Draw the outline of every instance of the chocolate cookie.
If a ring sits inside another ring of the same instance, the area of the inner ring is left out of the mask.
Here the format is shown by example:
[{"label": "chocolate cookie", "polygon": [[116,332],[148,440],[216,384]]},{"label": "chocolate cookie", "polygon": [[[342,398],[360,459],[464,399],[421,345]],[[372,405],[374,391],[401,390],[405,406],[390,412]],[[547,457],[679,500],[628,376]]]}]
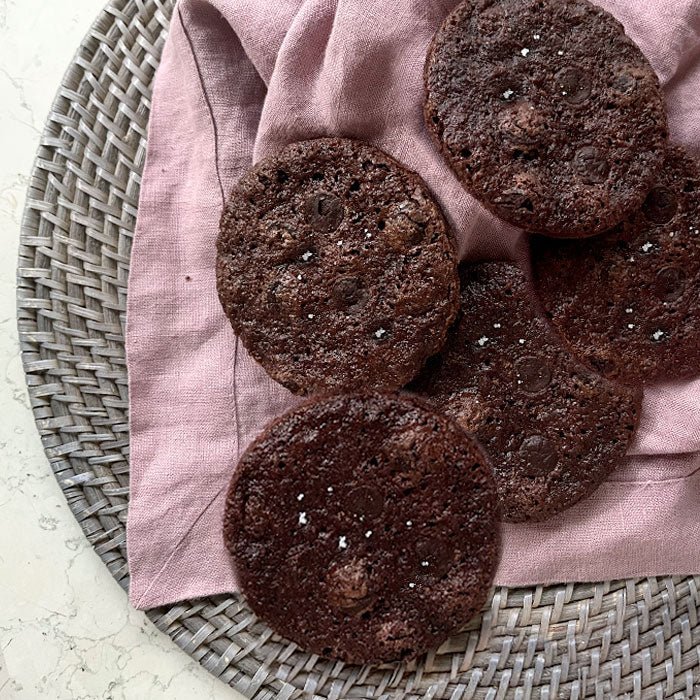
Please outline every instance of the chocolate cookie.
[{"label": "chocolate cookie", "polygon": [[235,186],[222,218],[218,241],[217,282],[221,303],[242,343],[271,376],[297,394],[370,388],[397,389],[414,377],[429,356],[441,348],[458,306],[458,283],[455,252],[441,212],[420,178],[374,147],[355,141],[340,139],[318,139],[292,145],[258,164]]},{"label": "chocolate cookie", "polygon": [[561,345],[559,339],[533,305],[526,278],[518,268],[508,263],[489,263],[462,268],[461,317],[451,333],[441,356],[430,363],[414,387],[482,443],[493,461],[503,516],[508,521],[542,520],[570,506],[593,492],[624,456],[636,426],[642,392],[609,381],[577,362]]},{"label": "chocolate cookie", "polygon": [[432,40],[425,69],[426,96],[425,109],[426,122],[447,161],[466,188],[496,215],[518,227],[556,237],[583,237],[607,230],[641,205],[661,167],[667,138],[667,121],[658,78],[638,47],[625,34],[622,25],[604,10],[584,0],[466,0],[449,15]]},{"label": "chocolate cookie", "polygon": [[237,467],[227,498],[223,533],[243,592],[253,610],[276,631],[314,653],[355,663],[374,663],[410,659],[438,645],[477,613],[487,598],[497,561],[500,542],[493,475],[482,449],[446,416],[437,415],[416,398],[367,393],[314,399],[277,420],[248,448]]},{"label": "chocolate cookie", "polygon": [[535,285],[543,305],[557,328],[581,358],[606,375],[633,384],[647,383],[661,379],[680,379],[700,374],[700,165],[675,146],[669,152],[665,167],[641,209],[620,226],[605,235],[584,241],[557,241],[535,237],[532,242],[532,262]]}]

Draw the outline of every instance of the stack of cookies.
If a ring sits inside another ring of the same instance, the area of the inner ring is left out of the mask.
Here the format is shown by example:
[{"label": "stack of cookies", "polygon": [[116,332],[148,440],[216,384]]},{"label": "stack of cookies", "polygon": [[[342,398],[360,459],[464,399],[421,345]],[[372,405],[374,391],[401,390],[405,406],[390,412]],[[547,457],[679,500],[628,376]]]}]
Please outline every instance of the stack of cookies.
[{"label": "stack of cookies", "polygon": [[446,219],[421,178],[372,145],[333,137],[296,143],[256,165],[237,184],[224,211],[218,243],[217,276],[220,299],[238,337],[271,377],[308,401],[269,425],[242,457],[231,480],[223,533],[242,589],[254,611],[280,633],[315,653],[359,664],[411,659],[437,645],[470,620],[485,602],[499,558],[499,523],[548,519],[592,493],[625,455],[638,422],[644,383],[683,378],[698,372],[700,357],[700,179],[697,162],[669,141],[660,84],[647,60],[613,17],[586,0],[466,0],[447,17],[429,48],[425,71],[425,117],[438,149],[467,190],[497,216],[531,234],[531,267],[525,270],[505,260],[459,266]]}]

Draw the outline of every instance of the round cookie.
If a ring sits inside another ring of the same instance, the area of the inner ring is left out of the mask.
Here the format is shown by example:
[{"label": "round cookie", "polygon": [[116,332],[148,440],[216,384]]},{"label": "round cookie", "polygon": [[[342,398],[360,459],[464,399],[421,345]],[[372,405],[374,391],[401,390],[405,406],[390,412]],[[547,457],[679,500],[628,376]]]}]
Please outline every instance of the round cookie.
[{"label": "round cookie", "polygon": [[462,268],[461,316],[450,335],[442,354],[428,365],[413,388],[479,440],[492,459],[504,519],[512,522],[544,520],[589,495],[623,459],[636,427],[642,392],[608,380],[579,363],[566,351],[544,317],[536,311],[523,271],[508,263],[487,263]]},{"label": "round cookie", "polygon": [[236,184],[223,214],[217,246],[217,286],[222,305],[242,343],[271,376],[296,394],[369,389],[396,390],[414,377],[429,356],[440,350],[458,306],[457,260],[444,217],[420,178],[377,149],[357,141],[327,138],[293,144],[255,166]]},{"label": "round cookie", "polygon": [[553,323],[579,357],[604,374],[632,384],[644,384],[659,380],[688,378],[700,374],[700,165],[680,148],[672,147],[664,168],[641,209],[620,226],[602,236],[583,241],[558,241],[534,237],[531,245],[533,275],[538,295]]},{"label": "round cookie", "polygon": [[490,466],[481,448],[447,417],[436,414],[416,398],[391,394],[338,395],[309,401],[270,425],[241,458],[226,498],[224,536],[243,592],[253,610],[276,631],[311,652],[355,663],[376,663],[410,659],[439,644],[478,613],[487,598],[497,563],[500,543],[495,486]]},{"label": "round cookie", "polygon": [[425,67],[425,119],[442,153],[466,189],[497,216],[521,228],[556,237],[585,237],[611,228],[641,205],[662,165],[668,136],[665,109],[658,78],[639,48],[625,35],[623,26],[608,13],[585,0],[465,0],[446,19],[432,40]]}]

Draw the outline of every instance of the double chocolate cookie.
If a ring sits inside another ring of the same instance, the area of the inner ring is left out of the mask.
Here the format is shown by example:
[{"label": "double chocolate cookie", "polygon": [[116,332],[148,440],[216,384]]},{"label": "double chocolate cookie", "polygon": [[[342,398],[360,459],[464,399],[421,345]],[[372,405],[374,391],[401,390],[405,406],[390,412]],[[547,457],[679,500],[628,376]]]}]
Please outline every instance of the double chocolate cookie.
[{"label": "double chocolate cookie", "polygon": [[247,350],[272,377],[298,395],[326,391],[352,391],[360,388],[397,389],[415,376],[429,356],[440,350],[458,306],[458,282],[455,252],[440,211],[421,179],[379,150],[359,142],[342,139],[320,139],[298,143],[259,163],[238,182],[223,213],[218,241],[217,282],[221,304]]},{"label": "double chocolate cookie", "polygon": [[662,165],[667,137],[667,124],[662,93],[654,71],[638,47],[625,34],[622,25],[608,13],[585,0],[466,0],[448,16],[431,43],[425,70],[426,98],[425,119],[447,161],[466,188],[497,216],[524,229],[558,237],[581,237],[596,234],[615,225],[641,205]]},{"label": "double chocolate cookie", "polygon": [[589,495],[622,460],[637,424],[642,392],[607,380],[579,363],[566,351],[544,317],[537,312],[523,272],[509,263],[486,263],[462,269],[461,316],[447,342],[443,354],[431,362],[413,387],[480,441],[492,459],[504,518],[510,521],[543,520]]},{"label": "double chocolate cookie", "polygon": [[253,610],[276,631],[314,653],[355,663],[374,663],[410,659],[438,645],[477,613],[487,598],[498,557],[499,539],[496,492],[491,470],[482,449],[452,420],[437,414],[415,398],[377,394],[335,396],[310,401],[271,424],[244,453],[232,480],[225,508],[224,535],[243,592]]},{"label": "double chocolate cookie", "polygon": [[537,237],[532,240],[532,265],[535,285],[542,303],[556,327],[580,357],[602,373],[633,384],[647,383],[661,379],[680,379],[700,374],[700,166],[679,147],[671,148],[664,169],[641,209],[620,226],[605,235],[584,241],[556,241]]}]

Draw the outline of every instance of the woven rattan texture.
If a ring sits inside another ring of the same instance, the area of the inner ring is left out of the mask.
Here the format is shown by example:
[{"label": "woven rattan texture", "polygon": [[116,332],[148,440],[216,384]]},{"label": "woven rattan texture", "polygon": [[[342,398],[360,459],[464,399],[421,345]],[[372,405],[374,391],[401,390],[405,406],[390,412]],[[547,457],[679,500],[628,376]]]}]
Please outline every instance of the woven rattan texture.
[{"label": "woven rattan texture", "polygon": [[[21,239],[18,284],[19,332],[32,407],[50,465],[89,541],[124,589],[129,585],[125,540],[129,485],[127,380],[124,347],[124,318],[129,259],[145,153],[151,90],[173,8],[172,0],[113,0],[100,16],[80,48],[61,85],[46,126],[31,181]],[[151,620],[208,670],[250,698],[392,698],[458,699],[700,698],[700,578],[687,577],[495,591],[488,610],[469,629],[412,667],[363,669],[317,659],[272,635],[237,598],[224,597],[188,602],[149,612]]]}]

